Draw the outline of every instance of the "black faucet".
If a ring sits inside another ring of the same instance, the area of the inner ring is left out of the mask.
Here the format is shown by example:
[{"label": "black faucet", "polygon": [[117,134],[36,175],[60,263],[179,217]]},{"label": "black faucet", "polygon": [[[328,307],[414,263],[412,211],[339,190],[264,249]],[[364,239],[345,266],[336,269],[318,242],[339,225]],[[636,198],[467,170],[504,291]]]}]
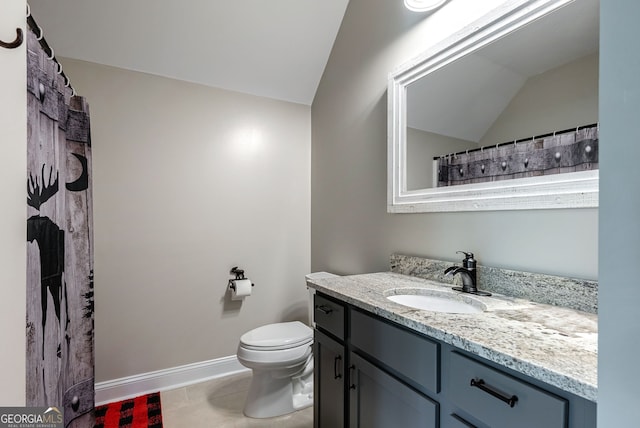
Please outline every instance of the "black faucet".
[{"label": "black faucet", "polygon": [[463,285],[462,287],[452,287],[454,290],[477,295],[487,296],[491,296],[491,293],[479,290],[477,289],[476,268],[476,261],[472,252],[457,251],[456,253],[461,253],[465,255],[465,257],[462,261],[463,267],[455,266],[450,267],[445,270],[445,275],[450,275],[454,276],[459,273],[461,277]]}]

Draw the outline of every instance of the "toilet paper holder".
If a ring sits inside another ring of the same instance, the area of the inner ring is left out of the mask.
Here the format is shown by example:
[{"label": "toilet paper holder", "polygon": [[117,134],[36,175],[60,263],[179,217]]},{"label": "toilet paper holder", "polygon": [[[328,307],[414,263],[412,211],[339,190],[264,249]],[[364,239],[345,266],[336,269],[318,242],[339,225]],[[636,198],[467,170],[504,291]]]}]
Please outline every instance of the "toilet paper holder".
[{"label": "toilet paper holder", "polygon": [[[244,273],[244,269],[240,269],[236,266],[231,269],[230,273],[235,275],[235,279],[229,279],[228,286],[231,289],[235,291],[236,289],[235,281],[237,280],[241,280],[245,279]],[[255,286],[255,284],[251,282],[251,287]]]}]

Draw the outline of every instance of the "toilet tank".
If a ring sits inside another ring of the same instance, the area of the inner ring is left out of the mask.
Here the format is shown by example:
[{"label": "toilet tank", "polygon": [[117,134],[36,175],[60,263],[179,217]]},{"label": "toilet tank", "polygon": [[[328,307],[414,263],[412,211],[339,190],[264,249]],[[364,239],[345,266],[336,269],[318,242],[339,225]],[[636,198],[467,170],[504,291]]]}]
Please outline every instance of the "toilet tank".
[{"label": "toilet tank", "polygon": [[[308,299],[308,309],[309,323],[310,327],[315,328],[314,315],[314,301],[315,289],[307,286],[309,294]],[[306,280],[328,278],[337,277],[338,275],[326,272],[316,272],[305,275]]]}]

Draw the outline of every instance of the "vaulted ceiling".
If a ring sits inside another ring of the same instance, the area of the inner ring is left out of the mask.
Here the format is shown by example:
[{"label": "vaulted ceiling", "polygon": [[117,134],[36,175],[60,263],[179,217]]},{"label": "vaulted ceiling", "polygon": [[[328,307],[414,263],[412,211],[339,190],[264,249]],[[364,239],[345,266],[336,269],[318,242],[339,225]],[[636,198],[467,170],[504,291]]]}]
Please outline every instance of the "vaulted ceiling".
[{"label": "vaulted ceiling", "polygon": [[143,72],[235,91],[309,105],[313,99],[349,0],[190,0],[186,1],[170,0],[29,0],[31,11],[57,56],[81,60]]}]

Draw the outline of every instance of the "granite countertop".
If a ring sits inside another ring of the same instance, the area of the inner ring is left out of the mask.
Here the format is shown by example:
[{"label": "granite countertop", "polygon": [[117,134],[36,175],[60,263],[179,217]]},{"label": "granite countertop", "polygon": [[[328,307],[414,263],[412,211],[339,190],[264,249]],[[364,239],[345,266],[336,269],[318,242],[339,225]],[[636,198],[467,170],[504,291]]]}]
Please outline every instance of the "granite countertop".
[{"label": "granite countertop", "polygon": [[406,288],[451,291],[450,285],[416,277],[387,272],[308,280],[309,286],[323,293],[407,327],[413,330],[449,344],[594,402],[597,396],[597,315],[566,308],[537,303],[522,299],[496,294],[490,297],[471,296],[486,305],[485,312],[472,314],[458,314],[430,312],[401,305],[386,299],[387,295],[400,293],[389,290]]}]

